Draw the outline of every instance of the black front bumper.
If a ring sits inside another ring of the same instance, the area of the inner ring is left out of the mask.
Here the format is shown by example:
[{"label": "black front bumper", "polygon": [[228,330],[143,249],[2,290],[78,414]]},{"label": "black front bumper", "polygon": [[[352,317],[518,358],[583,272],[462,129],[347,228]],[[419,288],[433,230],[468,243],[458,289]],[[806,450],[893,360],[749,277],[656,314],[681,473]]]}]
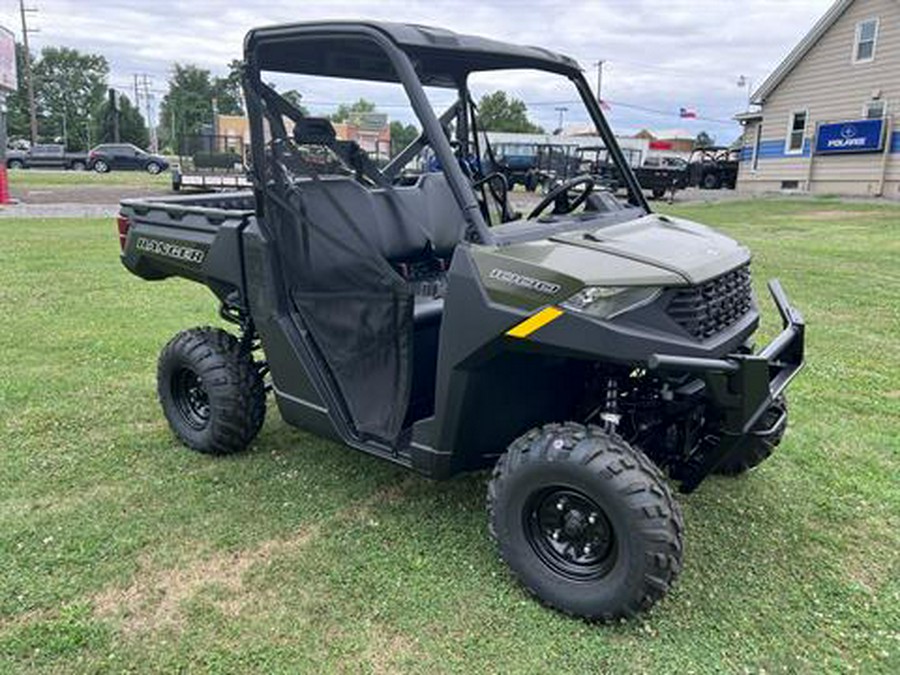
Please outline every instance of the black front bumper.
[{"label": "black front bumper", "polygon": [[[721,415],[720,442],[717,447],[705,450],[684,475],[680,488],[682,492],[692,492],[726,456],[741,453],[756,435],[774,430],[762,430],[755,428],[759,420],[804,365],[804,322],[800,313],[792,307],[780,283],[773,279],[768,286],[782,319],[784,328],[766,347],[756,354],[731,354],[722,359],[696,358],[655,354],[649,360],[650,369],[667,369],[697,373],[705,381],[707,398]],[[778,419],[775,427],[785,424],[786,418]]]}]

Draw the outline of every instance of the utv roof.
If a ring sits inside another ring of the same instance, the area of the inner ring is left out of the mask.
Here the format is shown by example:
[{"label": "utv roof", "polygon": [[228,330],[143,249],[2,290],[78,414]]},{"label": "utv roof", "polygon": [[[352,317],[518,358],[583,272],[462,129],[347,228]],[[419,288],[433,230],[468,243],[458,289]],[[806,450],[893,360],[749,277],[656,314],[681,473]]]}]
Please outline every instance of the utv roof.
[{"label": "utv roof", "polygon": [[254,58],[258,69],[316,75],[395,82],[399,80],[384,49],[386,43],[398,47],[409,55],[423,84],[438,86],[454,86],[460,78],[473,71],[519,68],[535,68],[565,74],[579,71],[580,67],[574,59],[538,47],[515,45],[477,36],[462,35],[443,29],[419,25],[383,22],[328,21],[279,25],[251,30],[244,41],[247,60]]}]

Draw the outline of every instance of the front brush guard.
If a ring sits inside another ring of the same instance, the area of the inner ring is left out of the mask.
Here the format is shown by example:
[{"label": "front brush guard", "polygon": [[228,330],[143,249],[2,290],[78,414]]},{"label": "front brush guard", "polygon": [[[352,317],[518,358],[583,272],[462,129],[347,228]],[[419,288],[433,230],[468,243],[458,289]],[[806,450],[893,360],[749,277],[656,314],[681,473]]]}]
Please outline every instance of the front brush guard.
[{"label": "front brush guard", "polygon": [[804,321],[800,313],[792,307],[779,281],[773,280],[767,285],[782,318],[784,330],[757,354],[731,354],[723,359],[712,359],[653,354],[648,361],[649,369],[667,369],[697,373],[703,378],[710,403],[722,414],[721,427],[721,440],[717,446],[704,451],[701,457],[685,472],[680,487],[682,493],[692,492],[717,466],[726,456],[744,451],[745,445],[754,440],[754,427],[765,412],[804,365]]}]

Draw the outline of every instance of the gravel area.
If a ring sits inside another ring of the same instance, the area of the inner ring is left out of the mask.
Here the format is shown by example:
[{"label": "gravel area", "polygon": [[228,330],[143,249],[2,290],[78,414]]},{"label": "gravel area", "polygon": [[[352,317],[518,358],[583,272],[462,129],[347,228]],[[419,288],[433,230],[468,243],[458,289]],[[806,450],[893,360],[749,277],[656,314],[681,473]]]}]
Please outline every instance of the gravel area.
[{"label": "gravel area", "polygon": [[0,218],[47,217],[114,217],[118,211],[118,203],[122,199],[173,194],[169,189],[160,187],[130,186],[67,185],[65,186],[44,186],[37,188],[13,188],[12,196],[18,203],[0,207]]}]

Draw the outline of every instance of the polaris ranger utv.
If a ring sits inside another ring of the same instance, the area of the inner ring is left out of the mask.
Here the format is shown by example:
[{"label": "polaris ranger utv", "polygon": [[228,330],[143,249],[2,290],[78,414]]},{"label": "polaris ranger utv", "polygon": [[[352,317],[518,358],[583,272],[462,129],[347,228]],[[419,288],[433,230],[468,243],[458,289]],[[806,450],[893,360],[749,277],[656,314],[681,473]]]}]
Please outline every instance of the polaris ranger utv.
[{"label": "polaris ranger utv", "polygon": [[[118,224],[124,266],[146,280],[182,277],[207,285],[221,303],[221,315],[236,324],[237,336],[216,328],[194,328],[179,334],[163,349],[158,365],[158,395],[172,430],[186,446],[208,454],[232,453],[246,448],[262,426],[269,389],[285,421],[436,479],[492,467],[487,496],[490,533],[515,576],[541,601],[572,615],[602,620],[635,615],[661,598],[675,581],[683,559],[683,517],[664,474],[689,493],[710,473],[738,474],[762,462],[779,442],[787,422],[783,391],[803,364],[804,323],[777,282],[768,285],[785,329],[760,352],[751,347],[758,320],[748,249],[700,224],[652,213],[576,61],[554,53],[420,26],[383,23],[326,22],[260,28],[246,37],[244,83],[252,136],[253,193],[123,201]],[[497,78],[523,68],[560,81],[582,105],[622,177],[625,197],[619,199],[584,175],[557,184],[524,218],[510,205],[504,177],[484,171],[478,159],[488,154],[469,83],[485,72]],[[354,141],[339,140],[329,120],[304,115],[270,85],[287,73],[399,85],[423,128],[419,138],[380,168]],[[437,113],[431,102],[440,94],[450,106]]]}]

